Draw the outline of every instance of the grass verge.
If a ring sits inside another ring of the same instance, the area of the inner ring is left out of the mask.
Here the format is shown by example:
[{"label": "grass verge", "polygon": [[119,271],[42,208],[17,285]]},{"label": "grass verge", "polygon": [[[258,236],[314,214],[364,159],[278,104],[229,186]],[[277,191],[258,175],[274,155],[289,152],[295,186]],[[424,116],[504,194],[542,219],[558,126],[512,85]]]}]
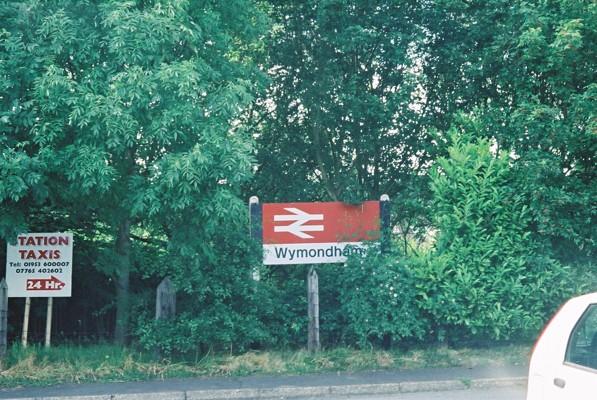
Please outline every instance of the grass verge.
[{"label": "grass verge", "polygon": [[527,365],[531,347],[522,345],[503,345],[490,349],[477,349],[465,348],[457,349],[443,348],[415,349],[407,351],[394,350],[388,351],[375,349],[361,350],[342,348],[326,350],[313,354],[306,351],[250,352],[240,355],[210,355],[190,361],[186,359],[156,359],[153,354],[135,351],[107,345],[81,346],[67,345],[51,348],[32,346],[25,348],[16,345],[9,349],[7,356],[0,363],[0,387],[42,386],[65,383],[133,381],[213,376],[244,376],[252,374],[303,374],[344,371],[353,372],[386,369],[409,369],[464,366],[469,368],[487,365],[499,366],[510,365]]}]

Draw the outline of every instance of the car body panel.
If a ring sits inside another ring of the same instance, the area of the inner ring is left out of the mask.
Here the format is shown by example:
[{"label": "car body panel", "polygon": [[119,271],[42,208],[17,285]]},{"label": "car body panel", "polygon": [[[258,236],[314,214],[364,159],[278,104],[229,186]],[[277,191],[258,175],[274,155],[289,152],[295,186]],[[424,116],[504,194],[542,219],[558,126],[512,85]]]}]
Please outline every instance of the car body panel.
[{"label": "car body panel", "polygon": [[597,399],[597,370],[595,365],[590,366],[577,364],[570,352],[569,347],[576,343],[572,335],[578,336],[577,330],[581,328],[579,324],[588,313],[597,315],[597,293],[592,293],[571,299],[558,311],[546,327],[537,341],[531,357],[527,395],[527,400],[572,400]]}]

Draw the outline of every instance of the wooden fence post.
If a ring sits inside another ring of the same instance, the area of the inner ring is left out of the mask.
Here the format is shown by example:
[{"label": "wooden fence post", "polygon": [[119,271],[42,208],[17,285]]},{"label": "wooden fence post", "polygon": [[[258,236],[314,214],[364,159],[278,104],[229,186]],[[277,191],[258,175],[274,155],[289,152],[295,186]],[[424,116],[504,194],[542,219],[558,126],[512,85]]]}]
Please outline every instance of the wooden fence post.
[{"label": "wooden fence post", "polygon": [[156,320],[161,320],[168,319],[174,316],[176,312],[176,292],[173,287],[168,277],[165,277],[162,281],[157,288],[156,311]]},{"label": "wooden fence post", "polygon": [[0,359],[4,358],[7,352],[7,328],[8,306],[8,286],[4,278],[0,283]]},{"label": "wooden fence post", "polygon": [[30,319],[31,297],[26,297],[25,300],[25,305],[23,322],[23,326],[21,342],[23,347],[27,347],[28,343],[29,320]]},{"label": "wooden fence post", "polygon": [[48,297],[47,308],[46,332],[45,335],[45,347],[50,347],[51,343],[52,318],[53,308],[53,297]]},{"label": "wooden fence post", "polygon": [[309,330],[308,339],[308,351],[314,353],[320,351],[319,321],[319,304],[318,281],[318,277],[314,267],[311,267],[308,274],[308,311],[309,323],[308,332]]},{"label": "wooden fence post", "polygon": [[[176,292],[168,277],[165,277],[157,287],[156,306],[156,319],[157,321],[170,319],[176,314]],[[156,349],[156,356],[162,358],[164,351],[159,345]]]}]

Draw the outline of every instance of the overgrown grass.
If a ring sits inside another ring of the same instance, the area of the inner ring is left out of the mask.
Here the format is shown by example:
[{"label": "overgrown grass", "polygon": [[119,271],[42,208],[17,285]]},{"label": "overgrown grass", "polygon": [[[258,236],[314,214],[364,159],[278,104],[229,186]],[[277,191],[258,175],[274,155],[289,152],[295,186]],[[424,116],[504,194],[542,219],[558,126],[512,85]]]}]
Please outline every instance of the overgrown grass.
[{"label": "overgrown grass", "polygon": [[315,354],[304,351],[266,352],[250,352],[240,355],[210,355],[190,360],[182,358],[157,359],[153,354],[118,347],[107,345],[81,346],[67,345],[51,348],[32,346],[26,348],[16,345],[9,349],[7,356],[0,363],[0,387],[41,386],[64,383],[131,381],[206,376],[241,376],[253,374],[301,374],[337,371],[358,371],[388,369],[412,369],[438,367],[497,365],[495,366],[527,364],[531,347],[522,345],[504,345],[490,349],[459,349],[439,348],[385,351],[377,349],[359,350],[344,348],[325,350]]}]

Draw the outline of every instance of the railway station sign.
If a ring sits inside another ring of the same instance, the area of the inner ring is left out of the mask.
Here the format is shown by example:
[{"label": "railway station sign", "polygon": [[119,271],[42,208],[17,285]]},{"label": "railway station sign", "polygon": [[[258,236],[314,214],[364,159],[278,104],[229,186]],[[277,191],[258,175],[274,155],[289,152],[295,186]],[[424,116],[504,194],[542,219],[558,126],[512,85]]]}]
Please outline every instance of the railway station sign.
[{"label": "railway station sign", "polygon": [[362,255],[371,247],[379,246],[386,214],[382,208],[389,207],[389,201],[367,201],[357,205],[338,202],[288,203],[265,203],[261,205],[256,202],[251,203],[252,236],[262,241],[264,253],[264,264],[269,265],[292,264],[309,264],[345,262],[348,256],[356,254]]}]

